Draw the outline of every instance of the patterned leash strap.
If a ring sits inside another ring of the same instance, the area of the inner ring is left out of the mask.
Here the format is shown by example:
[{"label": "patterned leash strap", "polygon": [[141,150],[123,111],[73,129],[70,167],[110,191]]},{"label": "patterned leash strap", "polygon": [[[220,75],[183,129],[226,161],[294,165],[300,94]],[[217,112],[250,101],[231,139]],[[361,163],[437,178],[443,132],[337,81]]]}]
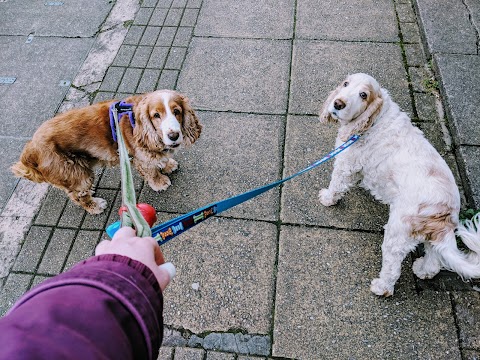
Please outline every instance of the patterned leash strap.
[{"label": "patterned leash strap", "polygon": [[317,167],[323,163],[334,157],[355,143],[360,137],[360,135],[353,135],[344,143],[329,153],[324,157],[302,170],[285,178],[263,186],[232,197],[227,199],[210,204],[156,226],[151,229],[152,235],[157,241],[160,246],[165,243],[196,225],[213,216],[240,204],[257,196],[277,186]]}]

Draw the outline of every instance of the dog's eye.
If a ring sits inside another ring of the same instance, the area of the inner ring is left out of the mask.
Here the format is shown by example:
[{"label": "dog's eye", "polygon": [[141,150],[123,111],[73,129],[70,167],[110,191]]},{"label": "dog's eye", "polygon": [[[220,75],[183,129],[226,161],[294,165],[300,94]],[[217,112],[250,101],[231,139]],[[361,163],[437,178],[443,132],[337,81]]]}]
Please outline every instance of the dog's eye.
[{"label": "dog's eye", "polygon": [[153,117],[154,116],[156,118],[160,118],[160,115],[158,112],[154,113]]},{"label": "dog's eye", "polygon": [[367,95],[368,96],[365,92],[362,92],[359,94],[360,96],[363,100],[367,99]]},{"label": "dog's eye", "polygon": [[181,113],[179,109],[175,108],[173,111],[173,114],[176,116],[180,115]]},{"label": "dog's eye", "polygon": [[347,82],[344,82],[343,86],[346,87],[349,85],[349,82],[345,81]]}]

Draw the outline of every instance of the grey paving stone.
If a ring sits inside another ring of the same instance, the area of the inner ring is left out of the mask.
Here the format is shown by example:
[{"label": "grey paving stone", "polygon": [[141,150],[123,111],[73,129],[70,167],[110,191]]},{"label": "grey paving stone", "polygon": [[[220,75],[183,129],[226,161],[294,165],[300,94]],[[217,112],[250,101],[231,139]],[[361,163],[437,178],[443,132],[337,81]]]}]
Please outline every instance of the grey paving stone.
[{"label": "grey paving stone", "polygon": [[108,92],[98,91],[96,95],[94,100],[93,103],[97,103],[103,101],[113,99],[115,96],[115,92]]},{"label": "grey paving stone", "polygon": [[183,8],[170,8],[170,9],[167,14],[167,16],[164,22],[164,26],[170,26],[174,27],[179,26],[184,10]]},{"label": "grey paving stone", "polygon": [[466,145],[480,145],[480,128],[476,120],[480,117],[480,112],[478,108],[478,103],[480,99],[480,72],[471,70],[480,68],[480,57],[476,56],[448,55],[439,55],[434,58],[435,68],[441,79],[440,83],[440,87],[446,107],[447,114],[450,122],[454,127],[454,136],[457,144]]},{"label": "grey paving stone", "polygon": [[220,352],[212,351],[207,351],[207,355],[206,360],[235,360],[235,354],[229,353]]},{"label": "grey paving stone", "polygon": [[425,47],[429,54],[441,53],[462,54],[477,54],[477,37],[475,28],[470,21],[468,11],[464,4],[460,1],[439,2],[434,0],[417,0],[415,3],[417,10],[420,25],[426,37]]},{"label": "grey paving stone", "polygon": [[156,89],[175,89],[179,74],[179,70],[163,70],[160,76]]},{"label": "grey paving stone", "polygon": [[12,268],[13,271],[29,272],[33,273],[36,269],[44,249],[49,239],[52,232],[52,227],[46,227],[32,226],[29,231],[25,239],[25,240]]},{"label": "grey paving stone", "polygon": [[414,98],[417,112],[419,120],[423,121],[432,122],[438,121],[438,114],[436,108],[436,99],[434,95],[429,93],[414,93]]},{"label": "grey paving stone", "polygon": [[176,33],[175,38],[172,45],[175,46],[183,47],[187,47],[189,45],[192,35],[193,31],[193,27],[179,27]]},{"label": "grey paving stone", "polygon": [[457,322],[459,330],[459,337],[462,348],[480,349],[480,331],[476,325],[480,320],[480,294],[477,292],[470,291],[472,292],[456,292],[452,293],[455,304],[455,310]]},{"label": "grey paving stone", "polygon": [[480,351],[474,350],[462,350],[462,359],[465,360],[479,360],[480,358]]},{"label": "grey paving stone", "polygon": [[119,50],[112,64],[112,65],[117,66],[128,66],[136,50],[136,47],[132,45],[122,45]]},{"label": "grey paving stone", "polygon": [[135,16],[135,18],[133,24],[136,25],[148,25],[150,18],[151,17],[153,12],[153,8],[147,8],[141,7],[138,11]]},{"label": "grey paving stone", "polygon": [[14,139],[7,137],[0,136],[0,152],[2,155],[0,158],[0,209],[4,209],[3,208],[10,197],[18,180],[11,171],[10,168],[19,158],[19,156],[27,140],[19,139]]},{"label": "grey paving stone", "polygon": [[27,44],[24,37],[2,36],[0,43],[0,75],[5,76],[12,76],[17,78],[14,84],[7,86],[2,85],[3,91],[0,96],[2,104],[2,111],[0,115],[0,135],[25,139],[31,137],[40,124],[52,117],[66,94],[68,87],[59,85],[61,80],[72,80],[89,49],[92,45],[93,40],[84,38],[36,37],[31,43]]},{"label": "grey paving stone", "polygon": [[[44,1],[29,2],[19,1],[8,1],[8,3],[2,5],[2,10],[0,13],[0,23],[2,23],[2,35],[27,35],[34,32],[35,36],[64,37],[92,37],[96,34],[112,7],[112,2],[100,0],[79,0],[72,2],[63,2],[63,6],[46,6]],[[87,7],[90,11],[84,11]]]},{"label": "grey paving stone", "polygon": [[69,269],[77,263],[94,255],[96,246],[100,237],[101,233],[100,231],[80,231],[77,235],[74,241],[73,246],[67,259],[64,269],[64,271]]},{"label": "grey paving stone", "polygon": [[165,66],[166,69],[175,69],[180,70],[184,61],[186,53],[187,48],[173,47],[170,50]]},{"label": "grey paving stone", "polygon": [[109,67],[100,87],[100,90],[104,91],[115,92],[116,92],[123,76],[125,69],[124,67],[116,67],[110,66],[112,67]]},{"label": "grey paving stone", "polygon": [[169,47],[154,47],[147,66],[149,68],[162,69],[164,65],[169,51]]},{"label": "grey paving stone", "polygon": [[380,236],[368,233],[293,226],[282,226],[280,238],[272,356],[308,359],[316,359],[321,352],[323,359],[356,358],[383,359],[460,359],[455,326],[449,295],[442,292],[424,291],[417,295],[409,262],[405,261],[402,275],[392,298],[386,299],[377,297],[370,292],[369,285],[372,278],[377,276],[381,263]]},{"label": "grey paving stone", "polygon": [[[198,207],[236,195],[279,179],[279,170],[281,159],[281,149],[283,138],[283,117],[278,116],[223,113],[199,112],[198,115],[204,127],[201,137],[192,147],[181,152],[175,157],[179,164],[179,169],[171,175],[172,185],[166,192],[155,193],[146,185],[139,200],[152,204],[160,211],[175,212],[188,212]],[[258,219],[275,221],[278,217],[279,191],[275,188],[260,196],[223,213],[222,215],[253,219]],[[219,158],[218,149],[221,149],[221,162]]]},{"label": "grey paving stone", "polygon": [[415,92],[423,92],[428,93],[431,91],[430,88],[433,84],[431,82],[435,80],[433,75],[429,69],[425,67],[409,67],[409,72],[411,80],[412,87]]},{"label": "grey paving stone", "polygon": [[397,4],[395,8],[397,12],[399,21],[402,22],[408,22],[412,23],[416,22],[416,18],[412,5],[407,3],[408,4]]},{"label": "grey paving stone", "polygon": [[31,289],[38,285],[44,281],[50,278],[51,277],[36,275],[33,280],[30,289]]},{"label": "grey paving stone", "polygon": [[171,4],[172,4],[173,0],[159,0],[156,6],[156,7],[161,8],[170,8]]},{"label": "grey paving stone", "polygon": [[164,326],[164,331],[163,335],[164,339],[162,345],[164,345],[174,347],[184,346],[187,345],[188,341],[180,332],[176,330],[172,330],[165,327]]},{"label": "grey paving stone", "polygon": [[168,347],[162,346],[159,351],[159,356],[158,354],[157,360],[172,360],[173,358],[173,349],[170,347]]},{"label": "grey paving stone", "polygon": [[477,209],[480,209],[480,179],[478,175],[480,172],[480,162],[477,160],[480,159],[480,147],[472,146],[460,146],[457,152],[457,160],[459,155],[460,157],[458,162],[462,173],[466,175],[467,181],[467,186],[465,190],[470,201],[470,206]]},{"label": "grey paving stone", "polygon": [[168,27],[164,26],[161,30],[156,43],[155,45],[158,46],[171,46],[176,34],[177,27]]},{"label": "grey paving stone", "polygon": [[250,333],[265,334],[269,332],[272,314],[273,288],[273,273],[275,264],[276,244],[276,226],[268,223],[239,220],[214,218],[197,226],[174,240],[161,247],[165,257],[174,263],[177,269],[177,276],[164,295],[169,298],[169,304],[164,310],[164,323],[175,328],[183,328],[198,334],[207,331],[226,331],[231,328],[242,329]]},{"label": "grey paving stone", "polygon": [[123,77],[120,83],[117,91],[127,93],[134,92],[140,80],[143,71],[142,69],[128,68],[127,68]]},{"label": "grey paving stone", "polygon": [[406,75],[400,47],[395,44],[373,43],[356,43],[301,40],[294,42],[290,91],[289,113],[300,114],[318,114],[320,108],[330,92],[334,90],[343,79],[349,74],[360,72],[368,73],[377,79],[381,85],[387,89],[401,108],[411,112],[411,103]]},{"label": "grey paving stone", "polygon": [[174,360],[203,360],[205,355],[205,351],[201,349],[180,348],[175,348],[175,353]]},{"label": "grey paving stone", "polygon": [[186,7],[187,3],[187,0],[173,0],[172,4],[171,5],[172,8],[182,8]]},{"label": "grey paving stone", "polygon": [[160,70],[152,69],[145,69],[139,84],[137,88],[137,92],[142,93],[150,92],[155,90],[161,71]]},{"label": "grey paving stone", "polygon": [[250,0],[244,1],[226,0],[204,0],[202,6],[195,30],[195,35],[200,36],[210,36],[252,38],[287,39],[292,38],[294,22],[294,0],[274,0],[260,1]]},{"label": "grey paving stone", "polygon": [[357,41],[371,41],[394,42],[398,41],[398,31],[393,3],[392,1],[384,0],[373,2],[366,0],[352,2],[347,0],[332,0],[322,1],[321,7],[317,0],[306,0],[297,3],[296,24],[296,36],[297,38]]},{"label": "grey paving stone", "polygon": [[[464,4],[466,5],[469,15],[469,19],[476,30],[477,34],[479,33],[480,27],[480,4],[478,1],[474,0],[465,0]],[[479,45],[477,41],[477,46]]]},{"label": "grey paving stone", "polygon": [[269,40],[194,38],[191,43],[179,80],[178,87],[195,99],[196,106],[203,109],[228,110],[234,111],[282,114],[286,111],[290,53],[290,42],[281,40],[273,41]]},{"label": "grey paving stone", "polygon": [[38,267],[38,273],[43,274],[49,274],[54,275],[58,274],[62,271],[63,265],[68,254],[72,243],[75,237],[76,230],[66,229],[58,229],[57,227],[54,231],[47,248]]},{"label": "grey paving stone", "polygon": [[156,8],[153,12],[148,25],[153,26],[163,26],[164,22],[168,12],[168,9],[160,8]]},{"label": "grey paving stone", "polygon": [[188,8],[200,8],[202,5],[202,1],[204,0],[188,0],[187,7]]},{"label": "grey paving stone", "polygon": [[141,3],[141,7],[155,7],[157,4],[158,0],[143,0]]},{"label": "grey paving stone", "polygon": [[69,199],[65,192],[54,187],[50,187],[49,191],[45,200],[44,200],[35,220],[35,224],[40,225],[56,225],[62,213],[66,203]]},{"label": "grey paving stone", "polygon": [[24,293],[28,288],[32,278],[32,275],[18,274],[10,273],[4,285],[1,289],[0,294],[0,316],[4,315]]},{"label": "grey paving stone", "polygon": [[185,9],[180,24],[180,26],[190,26],[192,27],[196,25],[197,19],[199,13],[199,9]]},{"label": "grey paving stone", "polygon": [[161,27],[153,26],[147,26],[143,34],[140,43],[139,41],[139,45],[150,46],[154,46],[160,33],[161,29]]},{"label": "grey paving stone", "polygon": [[138,45],[143,34],[145,30],[146,26],[142,26],[134,25],[129,28],[129,29],[127,34],[123,42],[123,45]]},{"label": "grey paving stone", "polygon": [[153,50],[153,46],[139,46],[136,50],[136,51],[131,62],[130,66],[134,67],[145,68],[149,60],[151,54]]},{"label": "grey paving stone", "polygon": [[423,47],[419,44],[418,43],[416,44],[406,44],[404,45],[407,62],[409,66],[424,66],[426,63],[426,58],[423,51]]},{"label": "grey paving stone", "polygon": [[421,39],[419,29],[417,24],[415,23],[400,23],[400,26],[403,39],[404,43],[411,44],[419,44],[421,43]]},{"label": "grey paving stone", "polygon": [[[334,163],[330,161],[317,168],[283,185],[281,204],[281,220],[285,223],[318,225],[332,227],[381,231],[388,218],[388,207],[375,201],[373,197],[365,191],[357,188],[351,190],[337,205],[329,207],[322,206],[318,199],[318,192],[323,188],[328,187]],[[284,160],[284,177],[295,173],[321,158],[334,148],[335,139],[337,130],[337,126],[321,125],[317,117],[295,116],[289,116],[287,122],[286,138]]]}]

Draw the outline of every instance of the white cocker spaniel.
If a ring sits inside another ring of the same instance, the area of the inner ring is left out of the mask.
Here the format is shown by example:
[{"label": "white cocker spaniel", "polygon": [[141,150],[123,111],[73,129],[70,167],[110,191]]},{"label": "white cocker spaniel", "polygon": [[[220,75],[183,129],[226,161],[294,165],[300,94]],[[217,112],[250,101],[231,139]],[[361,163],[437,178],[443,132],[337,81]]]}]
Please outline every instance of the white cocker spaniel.
[{"label": "white cocker spaniel", "polygon": [[[413,126],[407,114],[401,111],[385,89],[371,76],[361,73],[348,76],[328,97],[321,110],[320,117],[322,122],[339,122],[340,126],[336,142],[337,147],[355,133],[363,136],[355,144],[336,157],[329,187],[320,191],[319,200],[325,206],[333,206],[353,186],[357,184],[370,191],[374,197],[390,207],[390,214],[385,229],[382,247],[382,266],[379,277],[371,282],[371,292],[381,296],[391,296],[394,292],[394,286],[400,275],[402,261],[419,243],[424,242],[425,256],[417,259],[413,265],[413,272],[421,279],[433,278],[442,268],[456,272],[464,278],[480,278],[480,214],[463,225],[459,223],[460,195],[451,171],[444,160],[417,127]],[[455,230],[470,251],[465,253],[457,248]]]}]

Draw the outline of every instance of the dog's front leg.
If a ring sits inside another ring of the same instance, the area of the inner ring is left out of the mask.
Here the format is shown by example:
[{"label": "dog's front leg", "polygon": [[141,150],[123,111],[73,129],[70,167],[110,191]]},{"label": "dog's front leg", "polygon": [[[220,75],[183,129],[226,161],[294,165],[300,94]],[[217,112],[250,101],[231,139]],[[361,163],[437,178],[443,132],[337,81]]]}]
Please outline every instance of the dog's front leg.
[{"label": "dog's front leg", "polygon": [[328,189],[321,189],[319,193],[319,199],[323,206],[331,206],[336,204],[351,187],[357,183],[360,177],[359,173],[360,172],[348,166],[344,163],[336,161],[334,167],[330,183]]},{"label": "dog's front leg", "polygon": [[164,168],[167,161],[164,162],[162,167],[157,163],[147,163],[134,159],[133,164],[134,166],[144,178],[152,189],[155,191],[163,191],[167,189],[171,184],[169,177],[161,173],[160,169]]},{"label": "dog's front leg", "polygon": [[176,161],[172,158],[168,158],[164,165],[163,161],[159,166],[161,170],[164,174],[170,174],[173,172],[178,169],[178,162]]}]

